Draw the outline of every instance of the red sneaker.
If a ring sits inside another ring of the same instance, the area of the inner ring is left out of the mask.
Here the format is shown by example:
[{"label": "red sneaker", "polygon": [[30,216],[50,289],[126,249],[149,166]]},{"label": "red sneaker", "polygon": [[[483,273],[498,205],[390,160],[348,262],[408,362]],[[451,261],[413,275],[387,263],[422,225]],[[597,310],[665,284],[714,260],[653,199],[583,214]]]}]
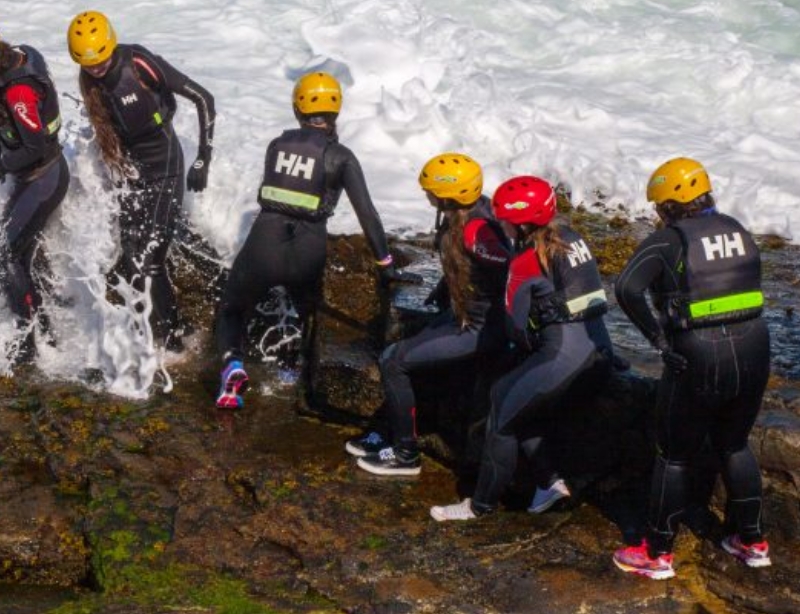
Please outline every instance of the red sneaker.
[{"label": "red sneaker", "polygon": [[748,566],[753,568],[766,567],[771,565],[771,560],[769,556],[769,546],[767,541],[760,542],[748,545],[743,544],[738,535],[732,535],[723,539],[721,543],[723,549],[743,562]]},{"label": "red sneaker", "polygon": [[657,580],[672,578],[675,574],[672,564],[673,560],[673,554],[662,554],[655,558],[651,558],[648,552],[646,539],[638,546],[630,546],[616,551],[613,556],[613,560],[617,567],[626,572],[633,573]]}]

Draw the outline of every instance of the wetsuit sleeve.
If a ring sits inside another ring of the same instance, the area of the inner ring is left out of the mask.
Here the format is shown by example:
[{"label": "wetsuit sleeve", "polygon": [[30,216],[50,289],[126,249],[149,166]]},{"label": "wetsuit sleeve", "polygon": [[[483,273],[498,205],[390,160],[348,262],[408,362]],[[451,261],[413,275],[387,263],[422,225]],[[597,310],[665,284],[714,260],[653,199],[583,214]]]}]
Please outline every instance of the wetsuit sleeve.
[{"label": "wetsuit sleeve", "polygon": [[197,109],[199,124],[198,151],[202,153],[208,152],[213,142],[214,119],[216,115],[214,98],[208,91],[175,68],[161,57],[154,54],[139,46],[135,46],[133,50],[133,61],[140,79],[149,87],[166,91],[182,96],[194,103]]},{"label": "wetsuit sleeve", "polygon": [[681,254],[680,239],[674,230],[665,229],[654,233],[641,243],[619,276],[615,284],[615,294],[619,305],[631,321],[651,343],[664,333],[647,299],[647,291],[657,284],[664,285],[664,278],[673,285],[673,289],[678,289],[678,282],[674,272],[674,266]]},{"label": "wetsuit sleeve", "polygon": [[476,259],[484,264],[504,268],[508,266],[511,256],[507,241],[502,237],[498,236],[496,229],[484,219],[473,219],[467,223],[464,229],[464,245],[467,251]]},{"label": "wetsuit sleeve", "polygon": [[45,128],[39,112],[39,104],[42,99],[41,94],[31,86],[24,83],[12,84],[6,91],[4,103],[9,111],[9,115],[16,127],[20,140],[20,146],[12,149],[1,147],[0,164],[5,171],[13,173],[21,170],[41,160],[46,144]]},{"label": "wetsuit sleeve", "polygon": [[531,249],[527,249],[511,261],[510,265],[505,298],[507,331],[511,339],[519,346],[528,350],[534,349],[532,340],[529,334],[529,317],[532,299],[544,296],[553,292],[552,282],[544,275],[535,252]]},{"label": "wetsuit sleeve", "polygon": [[384,228],[370,196],[361,166],[353,153],[342,147],[347,154],[344,158],[342,168],[342,185],[353,207],[369,245],[378,263],[385,262],[391,260]]}]

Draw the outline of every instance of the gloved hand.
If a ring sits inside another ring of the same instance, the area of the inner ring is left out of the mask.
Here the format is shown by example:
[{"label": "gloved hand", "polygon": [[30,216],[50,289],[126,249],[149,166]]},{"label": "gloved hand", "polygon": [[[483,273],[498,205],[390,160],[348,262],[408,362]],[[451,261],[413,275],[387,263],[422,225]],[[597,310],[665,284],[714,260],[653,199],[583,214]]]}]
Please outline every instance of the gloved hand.
[{"label": "gloved hand", "polygon": [[386,286],[393,282],[413,284],[417,285],[422,284],[423,280],[422,276],[416,273],[397,270],[392,263],[386,266],[380,267],[379,272],[381,283]]},{"label": "gloved hand", "polygon": [[658,337],[654,344],[665,365],[676,374],[682,374],[688,367],[688,360],[683,355],[676,352],[672,349],[667,341],[664,337]]},{"label": "gloved hand", "polygon": [[201,192],[207,187],[208,169],[211,159],[211,148],[207,147],[199,149],[197,157],[187,174],[187,189],[190,191]]}]

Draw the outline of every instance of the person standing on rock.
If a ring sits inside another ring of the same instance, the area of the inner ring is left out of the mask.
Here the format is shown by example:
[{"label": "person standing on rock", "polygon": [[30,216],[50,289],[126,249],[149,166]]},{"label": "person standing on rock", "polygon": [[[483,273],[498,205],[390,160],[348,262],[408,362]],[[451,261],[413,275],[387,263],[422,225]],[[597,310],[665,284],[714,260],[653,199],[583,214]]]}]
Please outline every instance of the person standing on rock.
[{"label": "person standing on rock", "polygon": [[220,390],[216,402],[218,408],[241,408],[248,378],[243,365],[247,324],[257,304],[265,299],[272,288],[281,286],[285,288],[301,320],[304,340],[310,335],[310,319],[321,296],[327,245],[327,221],[333,214],[343,189],[351,202],[375,259],[382,283],[399,282],[419,283],[421,279],[416,274],[396,270],[389,250],[383,226],[370,196],[361,166],[353,152],[338,141],[336,122],[342,105],[342,89],[337,79],[325,72],[311,72],[297,80],[293,93],[293,108],[300,128],[287,130],[267,146],[263,179],[257,196],[261,210],[231,268],[216,322],[217,346],[223,361]]},{"label": "person standing on rock", "polygon": [[41,302],[41,297],[32,278],[31,270],[41,231],[66,194],[70,179],[68,167],[58,139],[61,120],[57,93],[43,57],[35,48],[25,45],[14,47],[0,39],[0,184],[10,177],[14,184],[9,198],[3,209],[2,221],[4,233],[1,273],[3,289],[19,330],[27,331],[23,340],[11,358],[13,362],[20,363],[32,359],[35,351],[33,335],[34,319]]},{"label": "person standing on rock", "polygon": [[439,251],[444,277],[428,299],[447,308],[416,336],[395,343],[384,351],[379,362],[389,422],[390,440],[375,432],[346,442],[346,451],[356,457],[358,466],[372,474],[397,476],[418,475],[421,467],[416,428],[416,404],[411,377],[416,372],[462,363],[474,357],[502,351],[508,345],[503,328],[502,300],[511,246],[501,227],[494,218],[488,198],[482,195],[483,175],[480,165],[462,153],[444,153],[430,158],[420,173],[419,182],[437,213],[435,245]]},{"label": "person standing on rock", "polygon": [[79,81],[89,119],[95,131],[101,154],[118,184],[126,189],[120,198],[121,209],[120,222],[122,256],[119,264],[127,280],[143,292],[149,280],[152,305],[151,322],[155,336],[167,349],[179,351],[183,348],[181,337],[184,332],[179,319],[177,301],[166,266],[168,252],[175,233],[184,197],[184,159],[181,145],[171,122],[177,108],[176,94],[195,104],[199,120],[198,147],[197,157],[186,175],[186,187],[191,191],[201,192],[206,188],[211,155],[215,114],[214,99],[210,93],[158,56],[139,45],[118,44],[115,31],[105,15],[94,10],[77,14],[68,27],[68,44],[71,58],[81,66]]},{"label": "person standing on rock", "polygon": [[[763,304],[760,253],[753,239],[738,221],[717,211],[708,174],[701,164],[689,158],[675,158],[661,165],[650,177],[646,193],[665,225],[642,242],[616,281],[616,295],[621,308],[661,355],[664,366],[656,400],[658,454],[653,472],[646,537],[640,543],[616,551],[612,559],[620,569],[655,579],[673,578],[673,545],[680,521],[689,504],[693,462],[708,439],[721,462],[722,474],[728,497],[725,524],[730,534],[722,540],[722,548],[751,567],[770,566],[769,547],[762,534],[762,485],[758,463],[747,442],[761,404],[770,369],[770,337],[761,315]],[[649,290],[658,318],[650,308],[645,295]]]},{"label": "person standing on rock", "polygon": [[491,387],[491,406],[477,483],[473,496],[455,504],[431,507],[430,514],[437,521],[468,520],[493,512],[515,472],[520,447],[534,462],[539,483],[530,511],[542,512],[557,500],[570,494],[563,480],[547,466],[547,458],[542,446],[547,425],[556,411],[567,411],[558,404],[570,389],[599,386],[610,374],[613,356],[612,345],[602,316],[607,312],[607,302],[596,261],[582,237],[571,228],[555,223],[556,194],[548,182],[535,176],[518,176],[498,186],[492,201],[495,215],[515,239],[518,249],[510,264],[505,293],[505,315],[512,342],[523,356],[522,361]]}]

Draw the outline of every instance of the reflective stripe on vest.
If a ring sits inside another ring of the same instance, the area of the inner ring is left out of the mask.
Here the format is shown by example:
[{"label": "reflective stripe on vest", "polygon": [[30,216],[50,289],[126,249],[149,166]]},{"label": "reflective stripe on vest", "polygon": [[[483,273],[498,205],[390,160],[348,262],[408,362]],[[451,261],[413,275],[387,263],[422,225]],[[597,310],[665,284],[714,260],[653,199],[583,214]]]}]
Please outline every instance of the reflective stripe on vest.
[{"label": "reflective stripe on vest", "polygon": [[321,201],[320,197],[314,195],[272,186],[262,186],[260,194],[262,199],[315,211],[317,210]]},{"label": "reflective stripe on vest", "polygon": [[585,311],[590,308],[597,307],[603,304],[607,303],[607,297],[604,289],[600,289],[593,292],[577,297],[566,302],[566,306],[571,316]]},{"label": "reflective stripe on vest", "polygon": [[763,307],[764,302],[763,293],[759,291],[748,292],[695,302],[689,305],[689,312],[692,319],[700,319],[712,316],[723,315],[729,313]]}]

